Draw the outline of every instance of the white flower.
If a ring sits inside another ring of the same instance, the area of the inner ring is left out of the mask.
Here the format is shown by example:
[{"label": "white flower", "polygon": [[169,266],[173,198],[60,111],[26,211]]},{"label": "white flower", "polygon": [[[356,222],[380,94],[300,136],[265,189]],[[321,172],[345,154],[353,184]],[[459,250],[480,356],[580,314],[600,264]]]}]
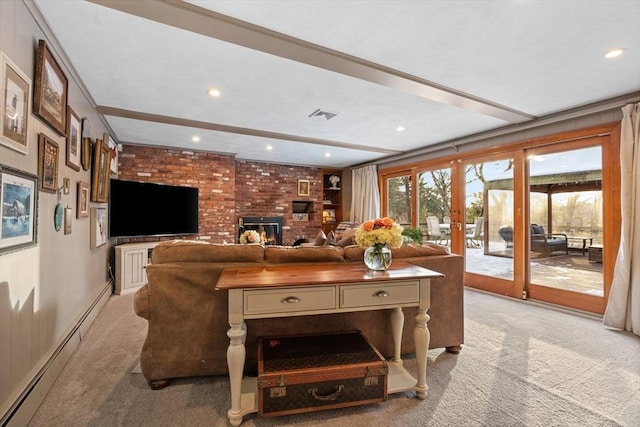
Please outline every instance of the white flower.
[{"label": "white flower", "polygon": [[248,230],[244,232],[243,232],[240,237],[240,243],[245,244],[257,244],[261,243],[261,239],[259,234],[257,231],[253,230]]}]

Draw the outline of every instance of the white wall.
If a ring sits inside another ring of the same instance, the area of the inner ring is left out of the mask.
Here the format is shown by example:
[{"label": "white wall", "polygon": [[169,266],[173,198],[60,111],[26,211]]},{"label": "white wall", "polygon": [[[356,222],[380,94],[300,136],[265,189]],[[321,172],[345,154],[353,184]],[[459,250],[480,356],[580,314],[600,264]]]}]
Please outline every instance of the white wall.
[{"label": "white wall", "polygon": [[[72,234],[66,236],[62,230],[56,233],[53,222],[54,208],[57,202],[57,195],[39,191],[38,209],[37,246],[23,250],[0,255],[0,421],[53,354],[108,283],[107,262],[110,247],[106,245],[94,250],[90,249],[89,218],[75,219],[76,181],[90,182],[90,171],[76,171],[65,165],[66,140],[31,113],[28,132],[28,154],[25,155],[0,144],[0,164],[37,175],[38,145],[38,134],[42,132],[59,144],[59,186],[64,176],[71,179],[71,194],[62,195],[62,204],[73,208]],[[32,15],[33,3],[16,0],[1,0],[0,5],[0,49],[31,79],[33,91],[36,48],[39,39],[45,39],[69,80],[68,103],[79,116],[88,118],[91,138],[100,137],[107,130],[92,107],[91,101],[84,96],[70,69],[63,62],[63,55],[46,26]]]}]

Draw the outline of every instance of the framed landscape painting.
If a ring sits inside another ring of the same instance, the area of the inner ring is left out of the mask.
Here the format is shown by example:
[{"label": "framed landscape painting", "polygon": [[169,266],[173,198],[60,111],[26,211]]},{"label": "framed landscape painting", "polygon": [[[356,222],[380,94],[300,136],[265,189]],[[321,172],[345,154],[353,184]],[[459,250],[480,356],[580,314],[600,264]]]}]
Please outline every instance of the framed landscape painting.
[{"label": "framed landscape painting", "polygon": [[28,154],[28,143],[27,139],[29,124],[29,102],[31,90],[31,81],[4,53],[0,53],[0,64],[2,80],[0,88],[2,92],[0,98],[0,112],[2,119],[2,125],[0,129],[0,143],[23,154]]},{"label": "framed landscape painting", "polygon": [[39,40],[38,48],[37,50],[33,108],[36,115],[42,119],[53,129],[62,136],[66,136],[68,81],[65,75],[50,51],[47,44],[44,40]]},{"label": "framed landscape painting", "polygon": [[37,201],[38,195],[37,176],[9,167],[0,164],[0,216],[2,223],[0,230],[0,254],[14,251],[37,245]]}]

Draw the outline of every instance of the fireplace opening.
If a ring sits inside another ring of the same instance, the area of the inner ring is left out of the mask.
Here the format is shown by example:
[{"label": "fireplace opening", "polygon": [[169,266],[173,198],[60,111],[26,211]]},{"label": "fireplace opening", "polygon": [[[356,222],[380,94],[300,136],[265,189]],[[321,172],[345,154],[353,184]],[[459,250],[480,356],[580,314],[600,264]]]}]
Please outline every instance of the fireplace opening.
[{"label": "fireplace opening", "polygon": [[283,222],[282,217],[240,217],[238,221],[239,225],[238,230],[238,242],[242,233],[248,230],[255,230],[260,234],[262,242],[267,245],[282,245],[282,234]]}]

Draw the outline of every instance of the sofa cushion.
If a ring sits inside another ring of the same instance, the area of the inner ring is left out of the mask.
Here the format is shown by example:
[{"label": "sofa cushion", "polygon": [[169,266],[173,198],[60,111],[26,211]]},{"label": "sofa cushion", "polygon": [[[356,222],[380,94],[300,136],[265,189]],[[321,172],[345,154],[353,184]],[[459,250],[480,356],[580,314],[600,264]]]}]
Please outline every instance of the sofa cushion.
[{"label": "sofa cushion", "polygon": [[174,240],[161,243],[155,246],[152,252],[152,263],[155,264],[171,262],[183,262],[185,261],[194,262],[263,262],[264,258],[264,249],[262,245],[220,244],[213,244],[206,242],[187,240]]},{"label": "sofa cushion", "polygon": [[269,264],[303,263],[310,262],[344,262],[344,253],[342,248],[331,246],[300,246],[296,247],[280,246],[268,246],[265,250],[265,262]]}]

